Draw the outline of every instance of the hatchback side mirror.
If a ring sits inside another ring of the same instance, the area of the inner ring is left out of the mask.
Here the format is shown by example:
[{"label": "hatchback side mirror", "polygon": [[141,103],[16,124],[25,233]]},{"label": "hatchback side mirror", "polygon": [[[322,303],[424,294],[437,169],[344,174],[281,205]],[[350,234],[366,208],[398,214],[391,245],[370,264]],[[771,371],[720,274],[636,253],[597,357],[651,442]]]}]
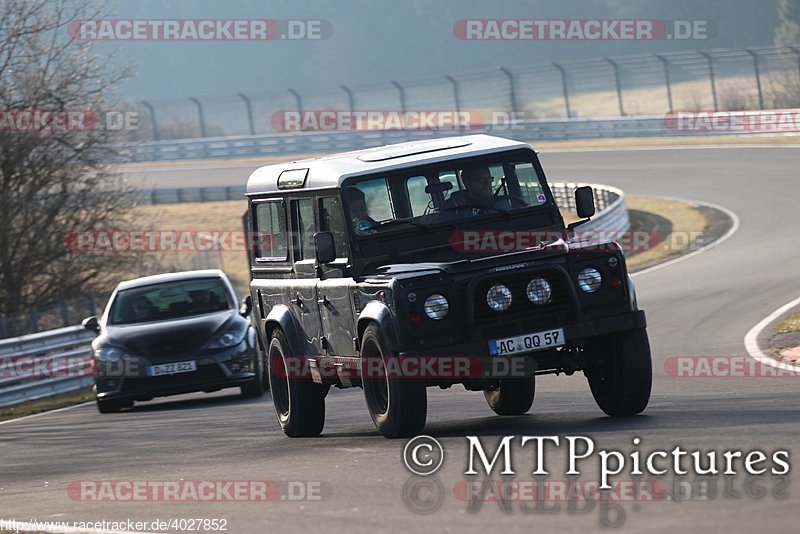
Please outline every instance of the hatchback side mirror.
[{"label": "hatchback side mirror", "polygon": [[319,232],[314,234],[315,249],[317,262],[321,265],[329,264],[336,259],[336,254],[334,238],[332,232]]},{"label": "hatchback side mirror", "polygon": [[582,219],[586,219],[592,217],[595,213],[595,205],[593,195],[593,189],[589,186],[585,186],[575,189],[575,203],[577,215]]},{"label": "hatchback side mirror", "polygon": [[100,327],[99,322],[96,316],[92,316],[83,320],[81,324],[85,329],[90,331],[96,334],[100,334]]},{"label": "hatchback side mirror", "polygon": [[241,306],[239,312],[242,317],[248,317],[252,311],[252,298],[249,294],[243,301]]}]

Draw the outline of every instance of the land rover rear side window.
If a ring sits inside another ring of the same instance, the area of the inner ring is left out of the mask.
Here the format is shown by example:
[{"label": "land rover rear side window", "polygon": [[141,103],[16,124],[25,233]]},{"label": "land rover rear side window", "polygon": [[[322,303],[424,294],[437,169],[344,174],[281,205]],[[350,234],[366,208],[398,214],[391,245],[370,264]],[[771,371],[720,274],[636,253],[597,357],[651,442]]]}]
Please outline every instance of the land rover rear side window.
[{"label": "land rover rear side window", "polygon": [[284,203],[280,201],[270,201],[256,204],[255,205],[256,230],[259,235],[259,245],[256,251],[256,260],[286,260],[288,256],[286,221]]}]

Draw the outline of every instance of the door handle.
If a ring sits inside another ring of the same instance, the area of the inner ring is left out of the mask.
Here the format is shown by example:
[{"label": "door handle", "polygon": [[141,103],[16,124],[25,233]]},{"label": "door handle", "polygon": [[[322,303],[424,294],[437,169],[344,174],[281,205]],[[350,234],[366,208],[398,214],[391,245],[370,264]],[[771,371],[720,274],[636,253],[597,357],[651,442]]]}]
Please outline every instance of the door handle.
[{"label": "door handle", "polygon": [[325,306],[327,306],[331,303],[330,302],[327,297],[328,296],[323,296],[317,300],[317,304]]},{"label": "door handle", "polygon": [[296,294],[296,296],[292,301],[295,305],[300,306],[302,309],[303,305],[303,300],[300,294]]}]

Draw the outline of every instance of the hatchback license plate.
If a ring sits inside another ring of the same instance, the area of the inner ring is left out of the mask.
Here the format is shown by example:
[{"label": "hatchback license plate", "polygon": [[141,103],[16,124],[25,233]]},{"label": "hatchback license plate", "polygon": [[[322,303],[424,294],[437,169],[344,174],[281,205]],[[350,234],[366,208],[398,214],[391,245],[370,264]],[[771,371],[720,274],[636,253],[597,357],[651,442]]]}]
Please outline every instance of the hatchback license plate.
[{"label": "hatchback license plate", "polygon": [[158,376],[176,374],[196,371],[197,367],[195,361],[181,361],[183,362],[178,362],[149,366],[147,372],[147,376]]},{"label": "hatchback license plate", "polygon": [[534,333],[503,339],[489,341],[489,351],[492,356],[505,356],[530,352],[561,346],[565,344],[563,329],[560,328],[552,330]]}]

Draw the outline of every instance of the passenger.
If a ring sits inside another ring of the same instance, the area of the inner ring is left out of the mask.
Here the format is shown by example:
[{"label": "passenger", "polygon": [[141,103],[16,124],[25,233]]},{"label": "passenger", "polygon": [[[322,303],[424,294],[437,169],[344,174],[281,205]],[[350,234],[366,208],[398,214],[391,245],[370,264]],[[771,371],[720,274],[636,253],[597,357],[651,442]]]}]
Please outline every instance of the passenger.
[{"label": "passenger", "polygon": [[378,223],[368,215],[368,211],[365,194],[360,190],[354,187],[348,187],[346,191],[348,202],[350,217],[354,228],[359,232],[366,232],[374,228]]},{"label": "passenger", "polygon": [[134,315],[136,319],[146,319],[153,318],[157,312],[156,308],[148,298],[142,295],[138,297],[134,300],[133,307]]}]

